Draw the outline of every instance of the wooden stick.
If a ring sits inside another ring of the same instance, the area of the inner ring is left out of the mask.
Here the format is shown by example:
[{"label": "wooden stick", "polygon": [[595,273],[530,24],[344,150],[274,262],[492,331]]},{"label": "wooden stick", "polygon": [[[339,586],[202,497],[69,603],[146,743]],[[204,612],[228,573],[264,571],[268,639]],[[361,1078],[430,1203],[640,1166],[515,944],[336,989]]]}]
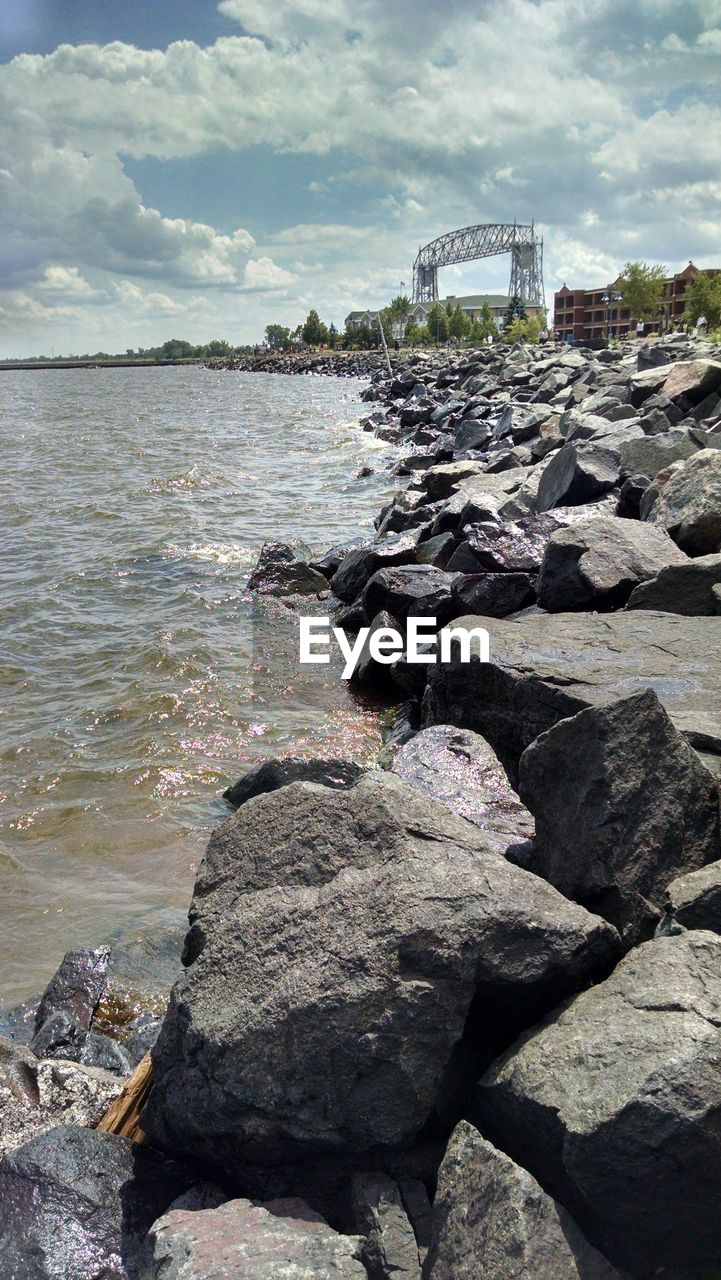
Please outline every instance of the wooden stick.
[{"label": "wooden stick", "polygon": [[139,1145],[146,1142],[147,1138],[139,1123],[139,1116],[149,1094],[152,1083],[152,1061],[150,1051],[143,1058],[125,1084],[120,1094],[112,1103],[96,1127],[98,1131],[105,1132],[127,1137]]}]

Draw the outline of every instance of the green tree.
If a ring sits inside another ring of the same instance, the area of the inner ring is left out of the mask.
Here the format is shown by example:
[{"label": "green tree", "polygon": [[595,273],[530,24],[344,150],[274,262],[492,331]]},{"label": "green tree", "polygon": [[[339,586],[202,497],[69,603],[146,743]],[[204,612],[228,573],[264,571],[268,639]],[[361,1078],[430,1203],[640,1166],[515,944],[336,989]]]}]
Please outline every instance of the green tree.
[{"label": "green tree", "polygon": [[470,318],[463,310],[458,303],[454,309],[451,305],[448,310],[448,327],[450,336],[457,339],[462,339],[470,333],[472,325]]},{"label": "green tree", "polygon": [[686,309],[683,318],[694,325],[701,316],[705,314],[708,324],[708,329],[713,330],[721,326],[721,272],[713,276],[698,275],[689,282],[686,289],[685,298]]},{"label": "green tree", "polygon": [[156,358],[164,360],[178,360],[192,358],[196,353],[196,348],[189,342],[185,340],[171,339],[163,343],[161,347],[155,350]]},{"label": "green tree", "polygon": [[328,330],[328,335],[327,339],[329,347],[333,349],[340,345],[341,337],[335,325],[332,322]]},{"label": "green tree", "polygon": [[493,316],[490,305],[487,299],[483,303],[480,316],[473,323],[471,330],[471,340],[475,343],[484,343],[489,335],[495,340],[498,336],[498,327]]},{"label": "green tree", "polygon": [[660,265],[652,266],[644,262],[626,262],[616,286],[621,296],[620,306],[629,310],[631,322],[657,319],[661,313],[665,286],[666,268]]},{"label": "green tree", "polygon": [[526,341],[528,334],[528,320],[519,316],[514,316],[504,328],[502,336],[502,341],[512,343],[518,341]]},{"label": "green tree", "polygon": [[403,338],[405,333],[413,307],[411,300],[405,295],[398,294],[382,312],[381,316],[386,333],[386,337],[397,338]]},{"label": "green tree", "polygon": [[447,341],[449,334],[448,317],[444,308],[437,302],[435,302],[428,313],[427,320],[427,326],[431,336],[432,340],[438,343]]},{"label": "green tree", "polygon": [[222,357],[232,354],[233,349],[229,343],[225,340],[216,339],[211,341],[204,347],[204,354],[209,357]]},{"label": "green tree", "polygon": [[312,309],[309,313],[302,327],[302,337],[304,342],[309,346],[317,346],[327,342],[328,336],[328,330],[326,326],[320,319],[316,310]]},{"label": "green tree", "polygon": [[525,320],[526,316],[525,307],[522,300],[518,295],[514,295],[510,300],[504,316],[504,327],[509,326],[514,319]]},{"label": "green tree", "polygon": [[290,345],[291,337],[290,330],[288,327],[278,324],[271,324],[266,326],[264,338],[265,344],[272,350],[280,350]]}]

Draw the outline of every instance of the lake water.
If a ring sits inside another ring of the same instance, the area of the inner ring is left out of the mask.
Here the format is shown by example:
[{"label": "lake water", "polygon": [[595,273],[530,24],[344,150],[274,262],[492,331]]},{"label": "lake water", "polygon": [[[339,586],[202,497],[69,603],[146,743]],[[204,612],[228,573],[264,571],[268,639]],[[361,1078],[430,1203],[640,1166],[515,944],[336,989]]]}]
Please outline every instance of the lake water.
[{"label": "lake water", "polygon": [[[67,948],[99,943],[121,928],[149,928],[170,910],[185,911],[209,832],[228,811],[219,793],[252,762],[280,753],[340,752],[361,761],[372,759],[380,738],[378,705],[365,703],[338,679],[341,665],[298,667],[296,621],[282,604],[260,602],[246,593],[247,577],[263,540],[302,538],[315,549],[369,535],[374,516],[393,487],[380,443],[357,426],[363,412],[358,381],[160,368],[0,373],[0,547],[0,1002],[8,1005],[42,988]],[[361,464],[379,467],[379,474],[357,479]]]}]

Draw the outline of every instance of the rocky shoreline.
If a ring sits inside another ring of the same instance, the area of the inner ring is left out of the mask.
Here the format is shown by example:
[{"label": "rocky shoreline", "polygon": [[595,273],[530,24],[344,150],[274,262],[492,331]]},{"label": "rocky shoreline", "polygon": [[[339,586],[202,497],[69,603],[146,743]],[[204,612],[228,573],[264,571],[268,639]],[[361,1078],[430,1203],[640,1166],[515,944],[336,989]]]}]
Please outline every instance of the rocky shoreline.
[{"label": "rocky shoreline", "polygon": [[[212,1280],[225,1274],[264,1280],[346,1277],[350,1280],[708,1280],[721,1272],[721,433],[721,349],[681,336],[597,352],[559,348],[417,353],[395,357],[392,377],[375,353],[267,360],[265,372],[344,373],[369,377],[367,429],[397,447],[400,491],[379,515],[374,539],[317,555],[281,542],[264,546],[250,586],[306,613],[322,611],[353,635],[433,616],[439,626],[482,624],[490,631],[490,659],[429,664],[381,663],[366,640],[354,678],[370,689],[394,690],[400,705],[375,771],[350,761],[285,759],[256,766],[225,793],[234,811],[214,833],[199,870],[183,944],[176,928],[136,944],[68,954],[37,1007],[5,1017],[0,1040],[0,1280]],[[145,1144],[94,1128],[125,1078],[152,1045],[153,1087],[141,1117]]]}]

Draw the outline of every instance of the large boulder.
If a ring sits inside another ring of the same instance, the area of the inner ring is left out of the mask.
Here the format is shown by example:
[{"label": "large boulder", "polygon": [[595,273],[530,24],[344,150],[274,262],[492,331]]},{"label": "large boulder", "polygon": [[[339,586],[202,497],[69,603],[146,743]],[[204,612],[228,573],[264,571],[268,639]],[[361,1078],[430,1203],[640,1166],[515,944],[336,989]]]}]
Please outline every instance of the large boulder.
[{"label": "large boulder", "polygon": [[465,1120],[454,1129],[440,1170],[433,1211],[434,1231],[425,1274],[426,1280],[572,1280],[623,1280],[622,1276],[588,1242],[564,1208],[545,1193],[534,1177],[487,1141]]},{"label": "large boulder", "polygon": [[[603,706],[634,691],[653,687],[678,730],[696,747],[721,756],[721,631],[715,618],[688,618],[660,613],[635,611],[604,615],[579,613],[527,616],[517,620],[499,620],[493,623],[489,663],[482,663],[472,654],[470,662],[463,662],[459,644],[453,640],[451,662],[431,666],[424,701],[424,724],[450,724],[470,728],[484,736],[507,765],[514,766],[527,745],[558,721],[591,706]],[[451,629],[484,626],[484,618],[458,617]]]},{"label": "large boulder", "polygon": [[717,783],[673,724],[651,688],[605,706],[589,708],[568,719],[561,720],[527,748],[519,763],[519,794],[536,818],[536,840],[524,865],[614,924],[628,944],[650,934],[663,909],[666,885],[674,876],[697,868],[721,856],[719,841],[719,797]]},{"label": "large boulder", "polygon": [[706,360],[694,360],[675,364],[668,374],[661,389],[663,394],[672,400],[682,397],[693,405],[699,403],[710,393],[721,388],[721,362]]},{"label": "large boulder", "polygon": [[721,582],[721,553],[681,561],[664,567],[655,577],[639,584],[633,591],[626,605],[627,609],[645,609],[671,612],[691,616],[713,616],[717,611],[713,588]]},{"label": "large boulder", "polygon": [[496,840],[392,775],[367,773],[348,791],[299,783],[249,801],[214,834],[199,872],[190,914],[185,974],[179,979],[153,1056],[154,1086],[140,1123],[165,1145],[241,1173],[249,1190],[265,1183],[266,1169],[336,1155],[357,1165],[372,1147],[410,1145],[432,1119],[445,1111],[469,1076],[456,1074],[460,1059],[489,1059],[514,1026],[526,1025],[613,959],[620,945],[615,930],[498,855]]},{"label": "large boulder", "polygon": [[391,536],[371,542],[350,550],[342,560],[331,581],[331,587],[335,595],[345,602],[349,603],[357,599],[371,576],[379,569],[414,562],[416,551],[417,534],[410,532],[406,532],[395,536]]},{"label": "large boulder", "polygon": [[75,1062],[49,1059],[40,1060],[26,1047],[0,1036],[0,1156],[60,1123],[71,1123],[92,1127],[98,1123],[120,1090],[121,1085],[116,1076],[106,1071],[87,1067]]},{"label": "large boulder", "polygon": [[453,613],[473,613],[490,618],[505,618],[536,602],[535,575],[524,573],[505,573],[477,573],[457,575],[452,586],[452,596],[456,606]]},{"label": "large boulder", "polygon": [[347,787],[353,785],[362,772],[362,767],[350,761],[332,758],[306,758],[290,756],[263,761],[250,769],[222,793],[224,797],[235,809],[257,795],[272,791],[296,781],[308,781],[331,787]]},{"label": "large boulder", "polygon": [[612,517],[590,518],[553,533],[548,541],[537,586],[538,602],[541,607],[554,612],[579,609],[611,610],[622,606],[628,599],[634,587],[656,575],[669,564],[683,564],[688,560],[664,530],[635,520]]},{"label": "large boulder", "polygon": [[393,771],[407,783],[447,805],[457,813],[492,836],[498,837],[499,851],[503,853],[510,840],[531,837],[534,829],[533,819],[511,786],[504,769],[490,745],[479,735],[469,730],[445,725],[436,725],[421,731],[399,749],[393,761]]},{"label": "large boulder", "polygon": [[327,592],[328,582],[324,574],[310,567],[308,560],[309,553],[307,548],[279,542],[266,542],[262,546],[255,566],[249,579],[248,588],[261,594],[277,595],[298,594],[315,594]]},{"label": "large boulder", "polygon": [[450,618],[458,610],[450,593],[456,576],[429,565],[420,564],[378,570],[370,579],[365,588],[362,598],[364,612],[369,622],[381,612],[386,612],[403,622],[410,616],[436,618],[439,626]]},{"label": "large boulder", "polygon": [[692,1277],[707,1265],[711,1276],[721,1264],[721,1040],[721,937],[707,931],[690,931],[679,936],[658,938],[632,950],[606,981],[575,997],[512,1047],[484,1076],[477,1092],[478,1116],[487,1133],[514,1159],[523,1163],[549,1193],[565,1205],[589,1239],[615,1264],[641,1276]]},{"label": "large boulder", "polygon": [[289,1199],[262,1204],[236,1198],[214,1208],[193,1212],[174,1208],[154,1223],[149,1238],[152,1255],[152,1276],[157,1280],[223,1280],[232,1276],[240,1280],[368,1280],[368,1274],[361,1258],[362,1241],[359,1237],[342,1235],[333,1230],[322,1217],[301,1200]]},{"label": "large boulder", "polygon": [[193,1183],[186,1171],[147,1147],[139,1147],[128,1139],[67,1124],[47,1131],[6,1155],[0,1164],[0,1275],[14,1280],[141,1280],[145,1258],[145,1237],[153,1222]]},{"label": "large boulder", "polygon": [[574,505],[591,501],[612,489],[620,480],[619,452],[598,445],[566,443],[560,450],[551,456],[541,475],[535,502],[535,510],[541,514],[561,504]]},{"label": "large boulder", "polygon": [[657,498],[646,517],[651,523],[665,528],[677,544],[690,555],[705,555],[721,551],[721,449],[701,449],[683,463],[674,464],[666,481],[660,488]]},{"label": "large boulder", "polygon": [[717,861],[672,880],[667,889],[667,907],[668,915],[663,928],[679,926],[686,929],[702,929],[721,934],[721,861]]}]

